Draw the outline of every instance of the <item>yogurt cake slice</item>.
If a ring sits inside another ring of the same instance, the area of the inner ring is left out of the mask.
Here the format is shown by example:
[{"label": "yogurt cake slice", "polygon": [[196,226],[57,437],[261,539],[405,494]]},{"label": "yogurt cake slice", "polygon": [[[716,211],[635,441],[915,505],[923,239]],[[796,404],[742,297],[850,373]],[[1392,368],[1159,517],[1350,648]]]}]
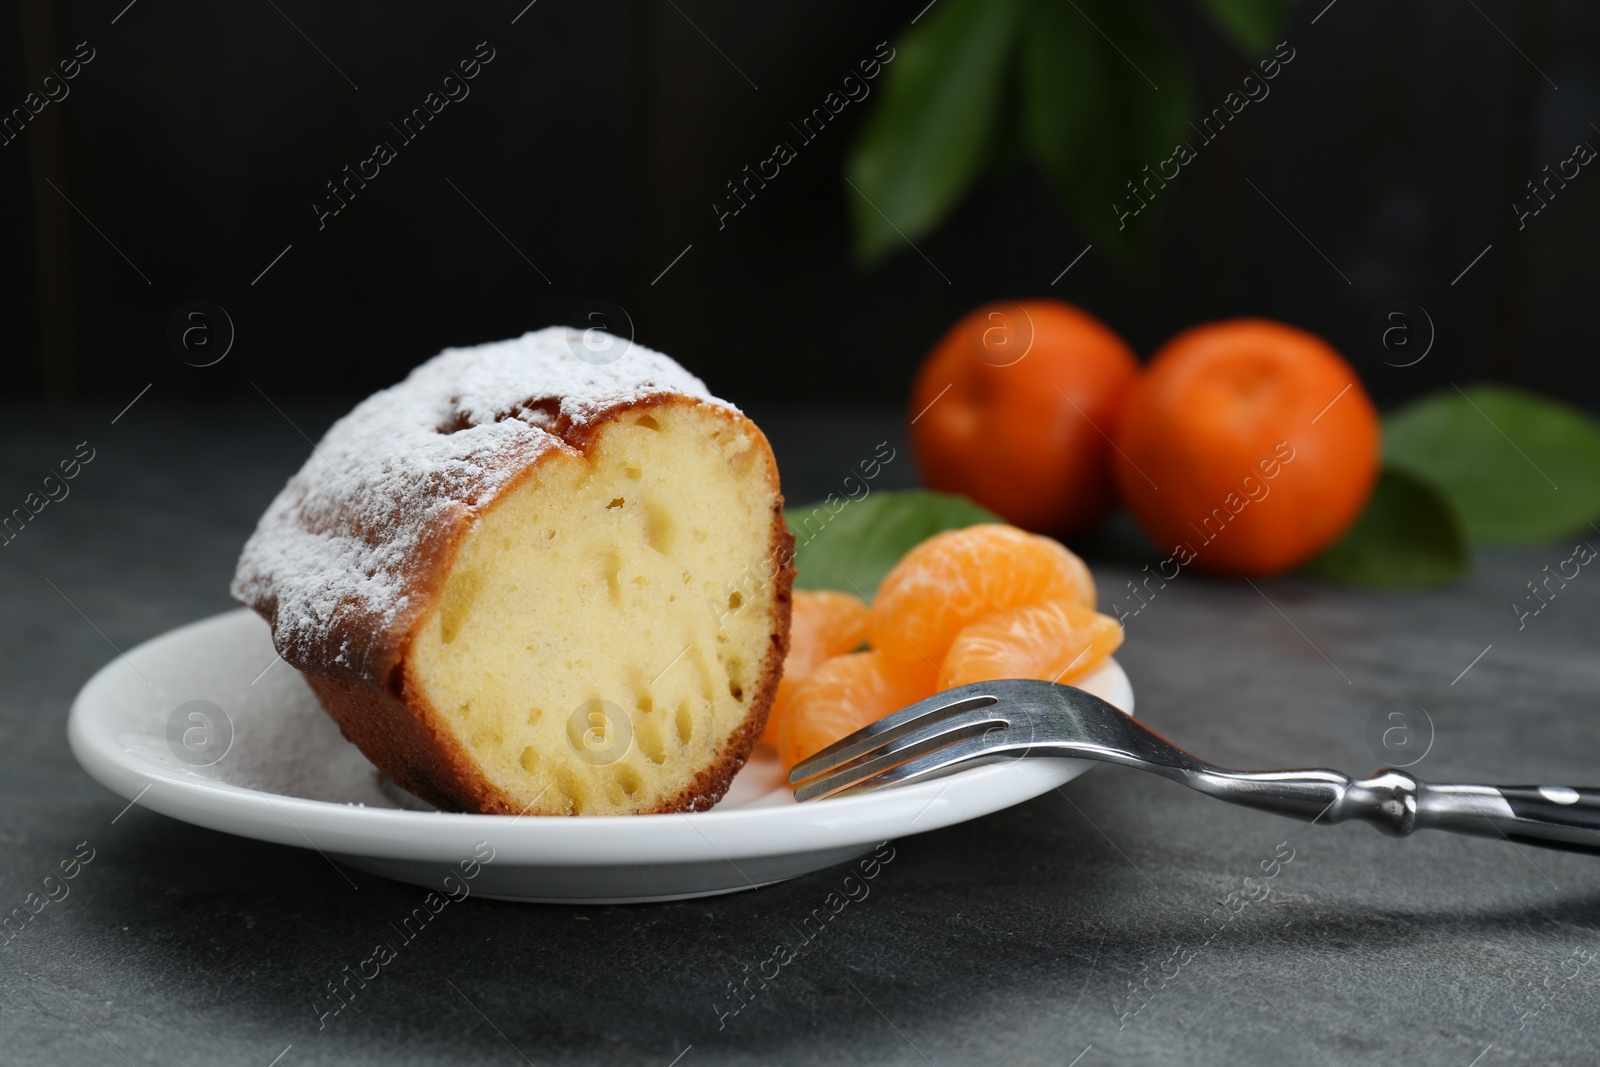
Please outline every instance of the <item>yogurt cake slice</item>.
[{"label": "yogurt cake slice", "polygon": [[787,649],[793,542],[784,522],[776,463],[757,426],[666,356],[634,344],[604,367],[585,363],[580,332],[554,326],[510,341],[445,351],[337,421],[267,510],[245,546],[232,585],[233,595],[269,621],[277,650],[308,682],[341,731],[397,784],[444,810],[484,813],[597,815],[705,810],[721,798],[761,733]]}]

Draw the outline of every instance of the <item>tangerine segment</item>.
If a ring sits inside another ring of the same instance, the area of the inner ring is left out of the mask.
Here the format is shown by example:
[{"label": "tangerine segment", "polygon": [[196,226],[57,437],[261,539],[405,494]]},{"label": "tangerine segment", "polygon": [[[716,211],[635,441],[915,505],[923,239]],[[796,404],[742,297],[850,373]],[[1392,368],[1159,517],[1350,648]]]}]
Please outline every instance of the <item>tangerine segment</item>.
[{"label": "tangerine segment", "polygon": [[865,639],[868,607],[860,598],[844,592],[797,590],[792,593],[792,610],[790,628],[790,644],[777,690],[761,738],[762,743],[775,746],[777,742],[777,724],[784,715],[798,683],[829,658],[857,650]]},{"label": "tangerine segment", "polygon": [[865,639],[869,606],[854,594],[828,590],[819,591],[797,590],[793,592],[789,650],[785,663],[785,673],[808,674],[827,659],[857,650]]},{"label": "tangerine segment", "polygon": [[1051,599],[1068,599],[1092,608],[1095,603],[1095,587],[1088,568],[1079,557],[1054,540],[1005,525],[985,524],[940,533],[912,548],[888,574],[879,587],[868,622],[868,643],[893,657],[933,664],[941,663],[957,634],[966,626],[994,612]]},{"label": "tangerine segment", "polygon": [[937,691],[938,673],[924,663],[893,659],[876,650],[845,654],[828,660],[797,684],[791,702],[779,723],[777,750],[783,766],[791,769],[804,759],[861,728]]},{"label": "tangerine segment", "polygon": [[946,688],[977,682],[1009,678],[1028,678],[1059,682],[1081,677],[1096,668],[1123,643],[1124,629],[1118,621],[1072,600],[1054,599],[997,612],[965,627],[953,642],[943,664],[943,683]]}]

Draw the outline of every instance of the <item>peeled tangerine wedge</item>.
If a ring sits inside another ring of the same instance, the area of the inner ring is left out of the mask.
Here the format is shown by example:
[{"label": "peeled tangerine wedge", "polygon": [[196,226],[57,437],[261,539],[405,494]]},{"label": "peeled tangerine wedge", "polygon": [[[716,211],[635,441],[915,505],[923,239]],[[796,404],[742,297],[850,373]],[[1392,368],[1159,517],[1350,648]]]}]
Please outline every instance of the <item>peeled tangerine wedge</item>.
[{"label": "peeled tangerine wedge", "polygon": [[939,688],[939,674],[932,666],[919,661],[893,659],[877,649],[837,656],[824,662],[796,686],[791,705],[779,723],[777,745],[780,760],[787,769],[835,741],[903,707],[935,693]]},{"label": "peeled tangerine wedge", "polygon": [[789,651],[783,665],[783,670],[761,739],[763,743],[776,747],[779,723],[792,700],[798,684],[827,659],[857,650],[865,639],[869,606],[852,594],[834,591],[796,591],[792,595],[792,608]]},{"label": "peeled tangerine wedge", "polygon": [[1005,525],[985,524],[939,533],[916,546],[901,559],[880,584],[868,624],[868,644],[894,658],[920,661],[931,666],[941,663],[962,629],[992,613],[1047,600],[1068,600],[1092,609],[1097,599],[1090,570],[1079,557],[1054,540]]},{"label": "peeled tangerine wedge", "polygon": [[1098,666],[1123,643],[1124,632],[1120,622],[1070,599],[1054,599],[994,613],[963,628],[954,640],[943,662],[943,688],[1006,678],[1027,678],[1066,683],[1083,676]]}]

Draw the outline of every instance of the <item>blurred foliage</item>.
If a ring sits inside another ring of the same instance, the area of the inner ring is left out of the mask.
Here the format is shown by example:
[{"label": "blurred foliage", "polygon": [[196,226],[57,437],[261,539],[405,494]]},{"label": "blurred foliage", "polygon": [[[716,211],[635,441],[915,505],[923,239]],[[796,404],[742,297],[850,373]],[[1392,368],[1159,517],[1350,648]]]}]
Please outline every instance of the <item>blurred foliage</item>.
[{"label": "blurred foliage", "polygon": [[[1128,196],[1124,186],[1167,155],[1184,136],[1194,108],[1191,80],[1181,54],[1146,0],[939,0],[895,42],[896,58],[846,162],[846,177],[860,195],[851,197],[857,257],[867,265],[936,229],[980,178],[993,168],[1020,156],[1038,165],[1093,242],[1126,256],[1136,249],[1155,212],[1142,213],[1120,224],[1112,203]],[[1252,57],[1271,47],[1292,0],[1196,0],[1199,7],[1240,50]]]},{"label": "blurred foliage", "polygon": [[887,68],[880,96],[847,163],[847,177],[862,194],[853,198],[858,254],[866,261],[875,261],[902,244],[901,230],[912,240],[936,227],[988,165],[1000,146],[999,123],[1013,48],[1017,0],[942,0],[926,15],[922,25],[897,44],[895,63]]},{"label": "blurred foliage", "polygon": [[1362,585],[1401,587],[1434,585],[1466,572],[1471,562],[1463,544],[1538,545],[1600,532],[1594,524],[1600,521],[1600,424],[1580,410],[1554,400],[1505,386],[1481,384],[1439,390],[1390,413],[1384,421],[1384,474],[1360,521],[1342,540],[1305,567],[1306,573]]},{"label": "blurred foliage", "polygon": [[1356,525],[1337,543],[1304,566],[1301,572],[1357,585],[1403,588],[1440,585],[1467,574],[1471,566],[1470,552],[1461,525],[1448,501],[1426,481],[1392,468],[1385,468],[1369,501]]},{"label": "blurred foliage", "polygon": [[1502,544],[1541,543],[1581,531],[1594,533],[1590,523],[1600,518],[1600,430],[1586,413],[1563,403],[1509,387],[1480,384],[1463,390],[1454,387],[1431,394],[1394,411],[1385,419],[1385,454],[1387,462],[1435,483],[1459,513],[1468,536],[1475,541]]},{"label": "blurred foliage", "polygon": [[1200,6],[1241,51],[1250,56],[1265,54],[1273,45],[1290,9],[1294,6],[1296,0],[1198,0]]}]

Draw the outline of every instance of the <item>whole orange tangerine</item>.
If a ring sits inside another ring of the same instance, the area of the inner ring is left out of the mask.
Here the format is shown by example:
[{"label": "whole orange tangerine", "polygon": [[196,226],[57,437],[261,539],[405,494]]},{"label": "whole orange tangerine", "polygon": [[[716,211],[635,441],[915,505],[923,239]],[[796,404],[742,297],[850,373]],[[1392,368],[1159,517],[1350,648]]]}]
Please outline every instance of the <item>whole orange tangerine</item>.
[{"label": "whole orange tangerine", "polygon": [[933,489],[965,495],[1021,527],[1042,533],[1069,534],[1083,530],[1103,517],[1113,497],[1109,457],[1122,402],[1139,368],[1134,355],[1122,338],[1093,315],[1056,300],[1027,300],[981,306],[958,321],[935,346],[916,375],[909,407],[911,443],[926,482]]},{"label": "whole orange tangerine", "polygon": [[1265,576],[1288,571],[1339,539],[1359,517],[1377,481],[1381,446],[1378,415],[1354,368],[1322,338],[1283,323],[1259,319],[1239,319],[1194,327],[1167,341],[1129,393],[1117,434],[1112,462],[1119,493],[1150,536],[1180,564],[1236,575]]}]

